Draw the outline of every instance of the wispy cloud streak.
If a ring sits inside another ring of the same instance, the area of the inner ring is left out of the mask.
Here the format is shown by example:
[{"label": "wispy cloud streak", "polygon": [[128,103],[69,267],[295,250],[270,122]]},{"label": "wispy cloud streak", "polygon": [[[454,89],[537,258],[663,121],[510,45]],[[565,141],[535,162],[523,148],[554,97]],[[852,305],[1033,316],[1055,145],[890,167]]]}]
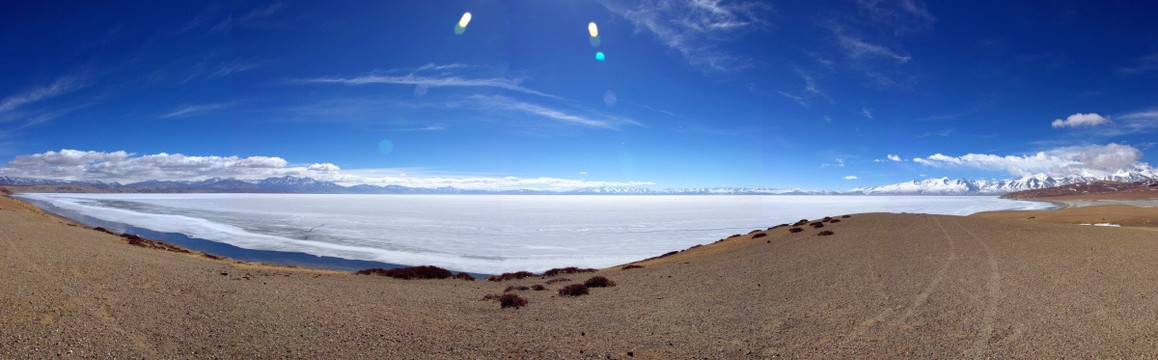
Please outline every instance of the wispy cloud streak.
[{"label": "wispy cloud streak", "polygon": [[750,66],[750,60],[720,49],[718,44],[731,39],[739,32],[760,28],[768,25],[764,15],[772,9],[764,2],[731,2],[727,3],[717,0],[692,0],[684,1],[644,2],[628,6],[603,0],[603,5],[614,13],[626,19],[634,25],[636,31],[650,34],[664,45],[679,52],[689,63],[714,71],[728,71]]},{"label": "wispy cloud streak", "polygon": [[0,113],[12,111],[22,106],[39,101],[53,98],[80,89],[88,85],[83,80],[75,76],[67,76],[59,78],[51,84],[35,88],[23,93],[9,96],[0,102]]}]

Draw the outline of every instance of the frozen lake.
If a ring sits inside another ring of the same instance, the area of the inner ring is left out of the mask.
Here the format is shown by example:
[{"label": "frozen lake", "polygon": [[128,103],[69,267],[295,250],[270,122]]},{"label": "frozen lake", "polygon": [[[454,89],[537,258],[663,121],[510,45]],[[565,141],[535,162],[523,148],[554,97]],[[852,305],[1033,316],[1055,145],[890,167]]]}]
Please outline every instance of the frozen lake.
[{"label": "frozen lake", "polygon": [[164,233],[174,233],[248,249],[280,251],[407,265],[434,265],[458,271],[492,274],[519,270],[540,271],[562,266],[609,267],[713,241],[727,236],[807,218],[866,212],[904,212],[964,215],[987,210],[1050,208],[1051,204],[971,196],[648,196],[397,195],[223,194],[52,194],[18,195],[64,215],[78,215]]}]

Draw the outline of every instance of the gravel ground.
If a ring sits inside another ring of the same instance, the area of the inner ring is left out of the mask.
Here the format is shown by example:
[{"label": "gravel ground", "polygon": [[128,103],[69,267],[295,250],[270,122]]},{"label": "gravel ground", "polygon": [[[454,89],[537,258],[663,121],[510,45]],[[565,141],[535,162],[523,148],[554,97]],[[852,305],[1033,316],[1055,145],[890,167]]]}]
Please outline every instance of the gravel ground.
[{"label": "gravel ground", "polygon": [[[449,280],[402,280],[325,271],[239,263],[136,247],[116,236],[73,225],[15,200],[0,197],[0,358],[519,358],[891,358],[1032,357],[1105,358],[1155,356],[1158,349],[1158,239],[1150,229],[1096,227],[1007,219],[899,214],[858,214],[793,234],[786,227],[733,238],[642,263],[644,268],[561,275],[572,280],[552,283],[541,276],[504,282]],[[481,300],[488,294],[501,294],[507,286],[544,284],[548,291],[512,291],[530,301],[526,307],[502,309],[496,301]],[[618,284],[577,297],[559,297],[557,289],[596,275],[606,276]]]}]

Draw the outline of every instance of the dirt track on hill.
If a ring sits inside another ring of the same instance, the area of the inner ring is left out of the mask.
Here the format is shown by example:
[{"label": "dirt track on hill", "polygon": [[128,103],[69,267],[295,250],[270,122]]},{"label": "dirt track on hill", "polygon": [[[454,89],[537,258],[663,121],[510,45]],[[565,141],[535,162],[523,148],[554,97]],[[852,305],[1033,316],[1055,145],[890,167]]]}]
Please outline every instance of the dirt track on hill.
[{"label": "dirt track on hill", "polygon": [[[108,358],[748,358],[794,357],[823,358],[1140,357],[1158,355],[1158,240],[1152,230],[1096,227],[980,217],[884,214],[859,214],[794,234],[781,227],[758,239],[749,234],[644,263],[642,269],[600,271],[619,286],[595,289],[581,297],[559,297],[554,290],[593,274],[561,275],[573,280],[549,284],[539,277],[503,282],[448,280],[402,281],[388,278],[234,263],[131,246],[116,236],[99,233],[31,210],[11,198],[0,202],[0,358],[38,358],[60,356]],[[521,309],[501,309],[497,302],[480,300],[485,294],[502,293],[507,286],[545,284],[551,291],[514,291],[531,302]],[[822,229],[834,231],[833,236],[816,236]]]}]

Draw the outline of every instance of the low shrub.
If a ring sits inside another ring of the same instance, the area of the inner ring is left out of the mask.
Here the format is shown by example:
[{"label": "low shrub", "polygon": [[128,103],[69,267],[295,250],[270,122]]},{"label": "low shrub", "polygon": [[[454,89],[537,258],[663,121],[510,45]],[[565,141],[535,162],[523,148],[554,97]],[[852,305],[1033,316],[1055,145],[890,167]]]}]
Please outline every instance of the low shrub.
[{"label": "low shrub", "polygon": [[546,284],[551,284],[559,282],[569,281],[572,279],[566,278],[554,278],[556,279],[551,279],[546,281]]},{"label": "low shrub", "polygon": [[794,226],[799,226],[807,224],[809,221],[806,219],[802,219],[791,225]]},{"label": "low shrub", "polygon": [[102,227],[97,227],[93,229],[93,230],[101,232],[108,234],[112,234],[116,235],[114,233]]},{"label": "low shrub", "polygon": [[830,223],[837,223],[842,221],[839,219],[833,219],[828,223],[832,224]]},{"label": "low shrub", "polygon": [[825,230],[817,234],[819,236],[826,236],[833,235],[834,233],[834,232],[829,230]]},{"label": "low shrub", "polygon": [[602,287],[610,287],[617,286],[615,282],[605,277],[601,276],[594,276],[585,281],[583,285],[589,288]]},{"label": "low shrub", "polygon": [[406,280],[417,279],[440,279],[451,278],[455,276],[451,271],[435,266],[420,266],[401,268],[388,269],[378,268],[365,269],[357,271],[356,274],[361,275],[375,275],[386,276],[394,278]]},{"label": "low shrub", "polygon": [[850,215],[845,215],[841,216],[841,218],[849,218],[852,216]]},{"label": "low shrub", "polygon": [[794,228],[790,228],[789,231],[791,233],[797,233],[803,231],[803,229],[799,227],[792,227]]},{"label": "low shrub", "polygon": [[752,236],[753,239],[758,238],[764,237],[768,235],[767,234],[763,232],[761,232]]},{"label": "low shrub", "polygon": [[138,235],[125,233],[120,235],[121,237],[125,238],[130,245],[148,248],[179,253],[191,253],[191,251],[181,247],[160,241],[142,238]]},{"label": "low shrub", "polygon": [[728,237],[726,238],[729,239],[742,236],[741,234],[734,234]]},{"label": "low shrub", "polygon": [[548,289],[544,286],[540,284],[536,284],[536,285],[531,286],[531,290],[538,291],[543,291]]},{"label": "low shrub", "polygon": [[791,225],[788,224],[780,224],[773,227],[767,229],[770,230],[771,230],[783,227],[787,227]]},{"label": "low shrub", "polygon": [[504,290],[504,294],[505,293],[513,291],[523,291],[530,290],[530,287],[524,286],[519,286],[511,285],[513,286],[509,286]]},{"label": "low shrub", "polygon": [[755,230],[754,230],[748,233],[748,235],[750,235],[763,231],[758,229],[757,229]]},{"label": "low shrub", "polygon": [[824,227],[824,223],[820,222],[816,222],[809,224],[809,225],[815,228],[819,228]]},{"label": "low shrub", "polygon": [[498,298],[502,308],[514,307],[516,309],[523,306],[527,305],[528,301],[519,296],[515,294],[505,294]]},{"label": "low shrub", "polygon": [[508,273],[504,273],[500,275],[496,275],[488,276],[485,280],[492,281],[504,281],[508,280],[519,279],[536,276],[536,275],[530,272],[524,271],[517,271],[519,272]]},{"label": "low shrub", "polygon": [[461,272],[454,276],[455,280],[456,279],[471,281],[475,281],[477,279],[476,278],[464,272]]},{"label": "low shrub", "polygon": [[590,294],[587,286],[583,284],[571,284],[557,290],[560,296],[578,296]]},{"label": "low shrub", "polygon": [[487,294],[479,301],[490,301],[499,299],[502,295],[498,294]]},{"label": "low shrub", "polygon": [[829,222],[834,218],[827,216],[826,216],[820,221],[823,222]]},{"label": "low shrub", "polygon": [[577,273],[594,272],[598,269],[588,268],[566,267],[564,268],[559,268],[551,269],[545,272],[544,272],[543,276],[555,276],[563,274],[572,274]]},{"label": "low shrub", "polygon": [[644,268],[644,266],[634,264],[630,264],[622,267],[621,270],[627,270],[631,269]]}]

